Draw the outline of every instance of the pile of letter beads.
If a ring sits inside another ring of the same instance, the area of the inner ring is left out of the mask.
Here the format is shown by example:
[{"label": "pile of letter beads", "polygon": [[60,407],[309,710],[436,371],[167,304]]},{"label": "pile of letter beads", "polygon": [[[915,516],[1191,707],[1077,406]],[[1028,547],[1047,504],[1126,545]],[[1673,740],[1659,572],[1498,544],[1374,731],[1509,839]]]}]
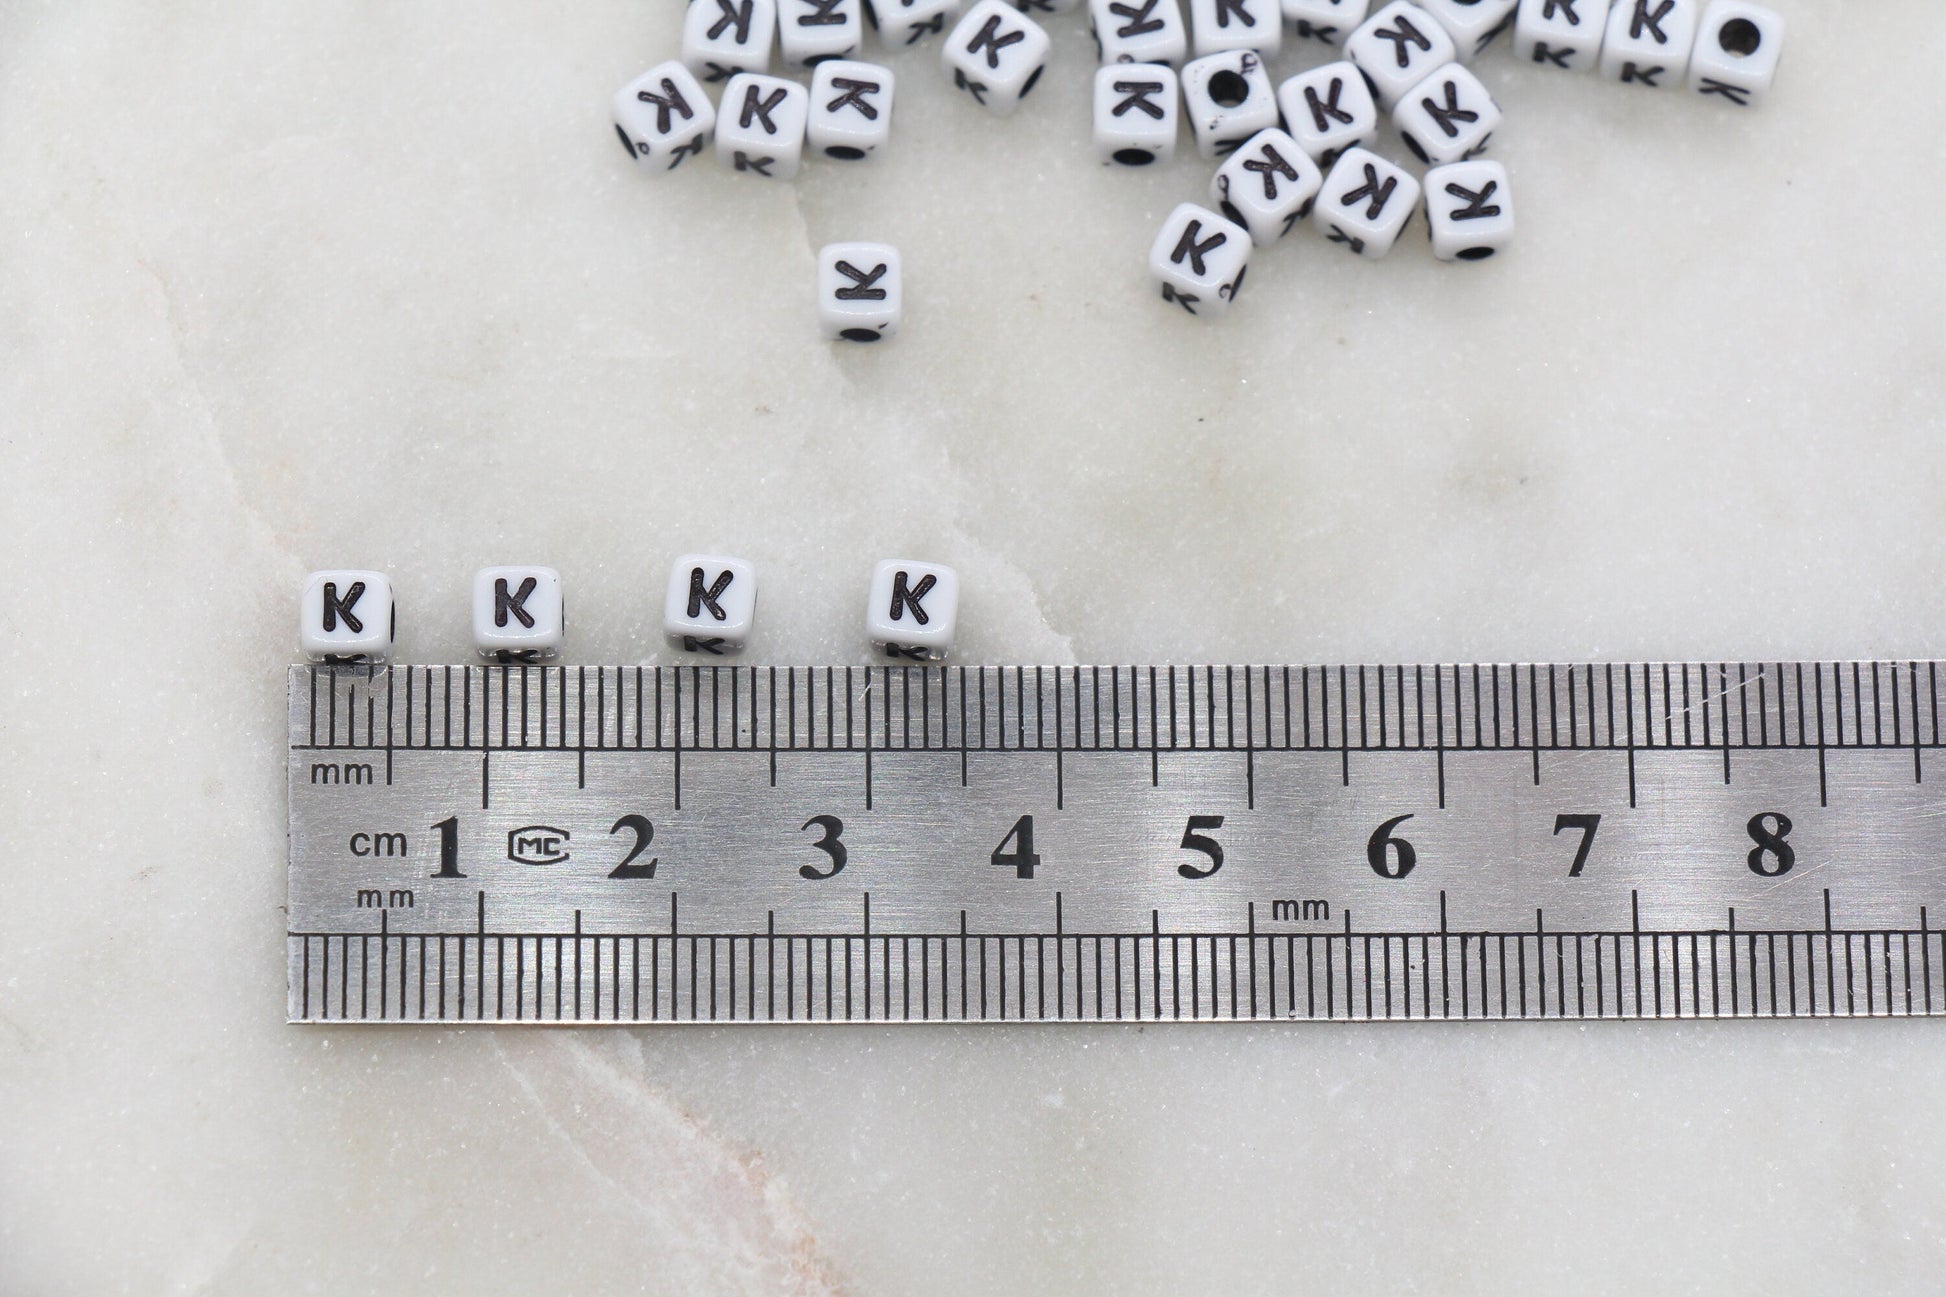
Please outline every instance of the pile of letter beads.
[{"label": "pile of letter beads", "polygon": [[[714,657],[740,654],[751,640],[757,601],[757,578],[750,562],[730,557],[696,554],[677,558],[671,569],[663,604],[663,633],[675,651]],[[365,570],[330,570],[312,573],[301,588],[299,614],[300,649],[307,658],[322,663],[377,664],[389,660],[395,643],[396,611],[391,584],[383,573]],[[475,572],[472,593],[472,633],[478,655],[491,661],[533,663],[557,658],[563,648],[565,625],[562,579],[554,568],[536,566],[494,566]],[[956,636],[959,581],[951,566],[912,560],[886,560],[874,566],[864,626],[869,642],[884,656],[909,661],[934,661],[946,658]]]},{"label": "pile of letter beads", "polygon": [[[1468,64],[1501,32],[1511,27],[1516,58],[1549,67],[1594,69],[1615,81],[1655,89],[1678,84],[1741,107],[1759,101],[1774,79],[1784,32],[1778,15],[1748,0],[1388,0],[1282,0],[1281,11],[1299,35],[1342,47],[1345,57],[1270,85],[1261,63],[1281,39],[1257,32],[1227,5],[1190,0],[1191,57],[1180,74],[1184,111],[1203,156],[1222,158],[1208,192],[1214,211],[1184,204],[1167,217],[1149,255],[1149,271],[1164,300],[1197,315],[1219,315],[1236,299],[1252,250],[1276,243],[1305,218],[1329,241],[1367,259],[1386,257],[1421,210],[1436,259],[1479,261],[1506,249],[1514,234],[1514,203],[1506,168],[1483,158],[1501,121],[1501,109]],[[1116,151],[1127,128],[1114,120],[1159,97],[1119,64],[1097,75],[1095,139],[1104,162],[1139,162]],[[1140,5],[1093,4],[1097,44],[1108,61],[1158,9],[1174,8],[1178,0],[1141,0]],[[1381,113],[1425,172],[1423,180],[1376,151]],[[1179,57],[1171,43],[1155,55],[1161,64]],[[1155,142],[1143,141],[1145,154],[1165,157]],[[1154,37],[1173,30],[1161,20]]]},{"label": "pile of letter beads", "polygon": [[[624,86],[615,99],[615,126],[626,151],[650,174],[666,174],[711,148],[724,168],[758,179],[790,180],[810,158],[852,163],[871,158],[890,142],[897,79],[890,68],[861,58],[867,30],[891,53],[937,39],[944,76],[973,103],[1000,117],[1016,111],[1047,71],[1054,42],[1037,18],[1085,10],[1098,57],[1092,93],[1093,151],[1104,165],[1139,168],[1173,159],[1182,125],[1214,169],[1204,206],[1183,203],[1169,214],[1151,249],[1148,269],[1164,300],[1196,315],[1220,315],[1237,297],[1253,249],[1268,248],[1308,221],[1324,239],[1368,260],[1386,256],[1421,211],[1435,258],[1477,262],[1510,246],[1515,209],[1506,168],[1485,159],[1503,114],[1471,64],[1504,32],[1516,62],[1547,68],[1591,71],[1626,86],[1686,90],[1738,108],[1761,102],[1776,76],[1785,28],[1779,15],[1753,0],[687,0],[680,59],[660,64]],[[899,253],[885,243],[832,243],[817,258],[817,311],[826,338],[875,343],[899,331],[903,299]],[[1266,65],[1290,36],[1319,43],[1340,57],[1275,82]],[[1379,151],[1386,125],[1425,174],[1408,171]],[[793,75],[772,75],[773,58]]]}]

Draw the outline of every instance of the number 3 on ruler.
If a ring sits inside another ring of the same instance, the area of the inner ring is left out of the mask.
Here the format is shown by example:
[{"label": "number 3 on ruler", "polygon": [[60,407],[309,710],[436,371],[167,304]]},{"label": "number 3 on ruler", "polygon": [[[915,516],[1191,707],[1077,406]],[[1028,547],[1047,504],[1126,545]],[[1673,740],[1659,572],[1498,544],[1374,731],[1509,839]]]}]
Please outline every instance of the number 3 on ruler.
[{"label": "number 3 on ruler", "polygon": [[824,814],[814,816],[805,822],[800,831],[818,827],[821,831],[821,838],[812,845],[829,856],[831,862],[829,870],[821,871],[810,865],[801,866],[798,871],[801,877],[811,880],[825,880],[834,877],[845,868],[849,853],[841,840],[844,827],[842,820],[835,816]]}]

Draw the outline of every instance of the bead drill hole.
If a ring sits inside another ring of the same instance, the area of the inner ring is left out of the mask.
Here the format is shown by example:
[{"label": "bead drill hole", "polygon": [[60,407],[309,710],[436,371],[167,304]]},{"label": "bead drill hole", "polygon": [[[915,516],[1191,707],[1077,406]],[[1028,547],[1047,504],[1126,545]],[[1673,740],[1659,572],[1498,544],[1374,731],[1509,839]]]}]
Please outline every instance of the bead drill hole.
[{"label": "bead drill hole", "polygon": [[1756,53],[1762,44],[1762,33],[1756,24],[1747,19],[1737,18],[1723,25],[1718,34],[1718,43],[1724,52],[1740,57],[1748,57]]},{"label": "bead drill hole", "polygon": [[1245,78],[1235,71],[1225,70],[1212,75],[1207,88],[1209,96],[1214,103],[1223,108],[1234,108],[1242,104],[1249,96],[1249,86]]},{"label": "bead drill hole", "polygon": [[1489,247],[1475,247],[1462,250],[1456,254],[1459,259],[1467,261],[1478,261],[1493,257],[1495,249]]},{"label": "bead drill hole", "polygon": [[1154,155],[1145,150],[1137,148],[1124,148],[1115,152],[1113,156],[1115,161],[1125,166],[1142,166],[1150,164],[1155,160]]},{"label": "bead drill hole", "polygon": [[851,161],[863,159],[866,155],[864,151],[855,147],[838,145],[826,147],[825,154],[834,159]]},{"label": "bead drill hole", "polygon": [[875,330],[860,328],[850,328],[842,331],[840,336],[846,340],[861,343],[873,343],[881,340],[881,335]]}]

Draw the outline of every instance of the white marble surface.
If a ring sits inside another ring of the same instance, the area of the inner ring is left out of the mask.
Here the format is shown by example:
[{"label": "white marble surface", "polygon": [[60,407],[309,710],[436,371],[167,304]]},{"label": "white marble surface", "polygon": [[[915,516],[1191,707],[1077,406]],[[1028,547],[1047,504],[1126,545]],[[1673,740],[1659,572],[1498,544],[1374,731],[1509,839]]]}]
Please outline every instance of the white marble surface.
[{"label": "white marble surface", "polygon": [[[588,1032],[299,1030],[283,1026],[281,690],[299,576],[316,565],[384,565],[402,590],[404,655],[440,661],[464,652],[467,573],[483,561],[548,561],[568,578],[576,658],[626,661],[654,651],[654,602],[670,555],[722,546],[766,574],[757,661],[859,660],[859,589],[872,560],[896,549],[959,565],[970,660],[1421,660],[1489,657],[1940,654],[1946,167],[1935,88],[1946,39],[1932,0],[1798,0],[1779,92],[1751,115],[1485,58],[1520,196],[1521,244],[1499,262],[1448,270],[1413,242],[1385,264],[1361,264],[1305,235],[1259,258],[1238,311],[1212,328],[1153,301],[1140,271],[1155,222],[1206,182],[1195,160],[1141,175],[1103,172],[1085,147],[1086,36],[1062,19],[1051,74],[1020,116],[993,121],[952,96],[927,55],[905,57],[895,150],[864,170],[814,165],[796,186],[769,188],[704,168],[655,186],[626,166],[604,117],[613,87],[675,47],[672,3],[0,3],[0,662],[0,825],[0,1293],[545,1292],[747,1293],[1937,1291],[1946,1216],[1945,1034],[1934,1025]],[[861,236],[903,246],[911,303],[905,334],[879,350],[838,351],[816,338],[809,295],[814,247]]]}]

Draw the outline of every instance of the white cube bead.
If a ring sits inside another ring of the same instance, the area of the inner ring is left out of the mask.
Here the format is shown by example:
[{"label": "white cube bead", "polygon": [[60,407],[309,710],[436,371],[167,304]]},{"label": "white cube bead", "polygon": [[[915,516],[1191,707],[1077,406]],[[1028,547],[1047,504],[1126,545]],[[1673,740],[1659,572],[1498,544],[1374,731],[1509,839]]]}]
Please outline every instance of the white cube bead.
[{"label": "white cube bead", "polygon": [[480,569],[475,573],[472,596],[472,618],[475,647],[482,657],[503,661],[540,661],[557,656],[564,640],[564,609],[561,577],[554,568],[533,566],[500,566]]},{"label": "white cube bead", "polygon": [[847,242],[825,245],[819,252],[817,293],[820,323],[826,338],[865,343],[875,342],[897,333],[902,315],[902,281],[900,253],[893,245],[869,242]]},{"label": "white cube bead", "polygon": [[1091,25],[1101,63],[1165,63],[1178,68],[1188,55],[1188,34],[1178,0],[1089,0]]},{"label": "white cube bead", "polygon": [[1686,78],[1689,90],[1731,104],[1748,107],[1760,103],[1772,85],[1780,61],[1785,28],[1781,16],[1768,8],[1742,0],[1712,0],[1699,25]]},{"label": "white cube bead", "polygon": [[813,74],[806,137],[811,148],[825,157],[840,160],[860,160],[870,156],[889,140],[896,80],[890,68],[862,62],[837,60],[820,63]]},{"label": "white cube bead", "polygon": [[1430,168],[1425,177],[1425,203],[1433,254],[1442,261],[1476,261],[1490,258],[1510,244],[1514,233],[1514,209],[1506,170],[1498,161],[1474,160]]},{"label": "white cube bead", "polygon": [[877,563],[872,576],[865,627],[871,643],[889,657],[917,660],[937,660],[946,657],[955,636],[959,587],[956,571],[944,565],[908,560],[887,560]]},{"label": "white cube bead", "polygon": [[1370,260],[1387,255],[1409,223],[1420,196],[1420,183],[1408,172],[1362,146],[1344,152],[1327,175],[1313,209],[1312,221],[1327,238]]},{"label": "white cube bead", "polygon": [[679,557],[671,568],[663,612],[663,627],[668,642],[675,650],[718,656],[741,653],[750,639],[758,596],[754,568],[742,559],[698,554]]},{"label": "white cube bead", "polygon": [[1572,71],[1589,70],[1596,65],[1604,36],[1609,0],[1519,0],[1514,31],[1514,55],[1517,61]]},{"label": "white cube bead", "polygon": [[308,659],[326,662],[383,662],[389,657],[395,640],[396,610],[390,581],[383,573],[367,570],[329,570],[310,573],[300,594],[300,649]]},{"label": "white cube bead", "polygon": [[792,67],[809,68],[825,60],[851,58],[861,50],[864,24],[862,0],[778,0],[779,47],[784,61]]},{"label": "white cube bead", "polygon": [[957,21],[965,0],[866,0],[866,19],[877,28],[880,41],[887,49],[896,50],[912,47],[931,36],[944,34],[952,22]]},{"label": "white cube bead", "polygon": [[1165,221],[1149,253],[1149,274],[1160,285],[1162,300],[1179,305],[1191,315],[1212,316],[1224,314],[1235,299],[1247,271],[1252,242],[1248,231],[1217,213],[1194,204],[1184,203],[1175,208]]},{"label": "white cube bead", "polygon": [[1276,96],[1260,55],[1252,51],[1233,51],[1192,60],[1184,67],[1181,78],[1185,115],[1190,123],[1200,154],[1206,158],[1226,155],[1257,132],[1279,124]]},{"label": "white cube bead", "polygon": [[1044,70],[1051,40],[1041,26],[1001,0],[977,0],[951,32],[942,51],[942,66],[952,75],[954,84],[996,116],[1010,115],[1033,88]]},{"label": "white cube bead", "polygon": [[701,80],[712,83],[724,81],[739,72],[767,72],[777,26],[775,0],[691,0],[685,15],[682,40],[682,63]]},{"label": "white cube bead", "polygon": [[1375,13],[1346,40],[1347,57],[1363,72],[1379,105],[1389,111],[1408,90],[1444,64],[1453,61],[1457,50],[1451,37],[1441,25],[1410,0],[1395,0]]},{"label": "white cube bead", "polygon": [[1281,48],[1283,24],[1278,0],[1189,0],[1190,23],[1195,53],[1200,56],[1235,50],[1253,49],[1267,57],[1275,56]]},{"label": "white cube bead", "polygon": [[1211,200],[1227,219],[1246,228],[1256,246],[1267,246],[1277,241],[1307,215],[1324,179],[1318,164],[1284,130],[1272,128],[1258,133],[1233,153],[1217,171],[1211,185]]},{"label": "white cube bead", "polygon": [[757,74],[737,74],[725,87],[715,138],[715,149],[718,162],[732,171],[762,178],[789,180],[800,170],[810,98],[805,87],[794,81]]},{"label": "white cube bead", "polygon": [[1104,164],[1140,166],[1173,158],[1179,127],[1179,79],[1174,69],[1164,64],[1111,64],[1100,67],[1095,74],[1093,109],[1093,137],[1097,155]]},{"label": "white cube bead", "polygon": [[1512,25],[1518,0],[1414,0],[1445,29],[1456,45],[1458,61],[1470,62]]},{"label": "white cube bead", "polygon": [[1278,86],[1277,97],[1286,128],[1302,149],[1327,170],[1345,148],[1373,143],[1378,133],[1379,113],[1368,84],[1355,66],[1346,60],[1326,64],[1287,79]]},{"label": "white cube bead", "polygon": [[711,135],[716,119],[715,110],[702,86],[682,63],[673,61],[658,65],[623,87],[616,95],[613,109],[617,132],[625,148],[651,175],[673,170],[690,157],[700,157]]},{"label": "white cube bead", "polygon": [[1701,10],[1699,0],[1618,0],[1608,19],[1598,66],[1602,77],[1651,89],[1680,86],[1688,66]]},{"label": "white cube bead", "polygon": [[1422,162],[1436,166],[1476,156],[1487,148],[1491,136],[1502,120],[1501,111],[1483,84],[1464,66],[1456,62],[1445,65],[1407,93],[1393,111],[1393,123],[1410,151]]},{"label": "white cube bead", "polygon": [[1370,0],[1281,0],[1284,17],[1292,23],[1294,34],[1301,38],[1315,39],[1337,47],[1368,17]]}]

